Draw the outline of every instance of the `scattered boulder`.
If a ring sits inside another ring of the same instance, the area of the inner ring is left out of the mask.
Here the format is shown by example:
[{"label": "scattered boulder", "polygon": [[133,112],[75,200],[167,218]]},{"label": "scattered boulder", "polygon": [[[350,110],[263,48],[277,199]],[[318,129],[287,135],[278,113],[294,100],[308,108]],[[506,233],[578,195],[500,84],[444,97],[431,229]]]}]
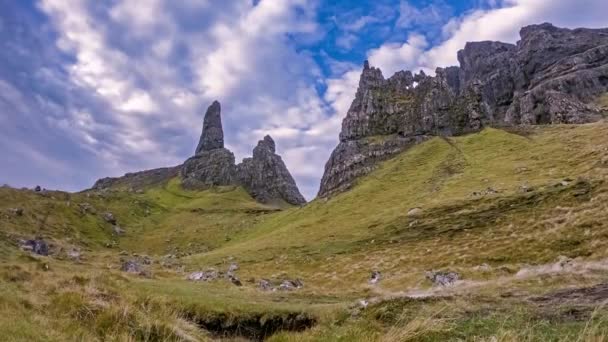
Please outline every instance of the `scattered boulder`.
[{"label": "scattered boulder", "polygon": [[212,281],[218,279],[220,275],[219,274],[216,269],[210,269],[206,271],[200,271],[194,272],[188,275],[187,279],[193,281]]},{"label": "scattered boulder", "polygon": [[242,283],[238,277],[234,275],[229,275],[228,278],[233,284],[240,287],[241,285],[242,287]]},{"label": "scattered boulder", "polygon": [[280,290],[287,291],[292,291],[298,289],[302,289],[303,285],[302,281],[298,279],[292,280],[290,280],[286,279],[288,280],[283,280],[283,282],[279,285],[278,289]]},{"label": "scattered boulder", "polygon": [[423,212],[422,208],[418,207],[417,207],[409,210],[407,214],[408,217],[416,217],[421,216]]},{"label": "scattered boulder", "polygon": [[41,192],[42,190],[42,189],[38,184],[34,189],[35,192]]},{"label": "scattered boulder", "polygon": [[71,249],[67,251],[66,254],[68,258],[74,261],[80,261],[81,259],[81,253],[79,250],[75,249]]},{"label": "scattered boulder", "polygon": [[115,224],[112,226],[112,230],[113,234],[119,236],[124,234],[125,232],[126,231],[119,226],[120,225]]},{"label": "scattered boulder", "polygon": [[79,209],[82,214],[94,214],[95,212],[91,204],[87,203],[79,203],[78,206]]},{"label": "scattered boulder", "polygon": [[144,271],[144,267],[138,262],[134,260],[129,260],[122,263],[121,270],[128,273],[132,273],[139,274]]},{"label": "scattered boulder", "polygon": [[460,280],[460,276],[458,273],[450,271],[427,271],[426,274],[426,278],[432,282],[436,286],[448,286],[453,285],[456,281]]},{"label": "scattered boulder", "polygon": [[41,239],[37,238],[39,239],[21,241],[21,248],[22,250],[31,251],[32,253],[44,256],[48,256],[49,254],[49,249],[48,245],[45,240]]},{"label": "scattered boulder", "polygon": [[369,284],[375,285],[376,284],[381,280],[381,272],[374,270],[373,272],[372,270],[371,276],[369,280]]},{"label": "scattered boulder", "polygon": [[12,208],[8,209],[9,212],[10,213],[15,216],[23,216],[24,210],[23,208]]},{"label": "scattered boulder", "polygon": [[264,291],[269,291],[273,290],[273,287],[270,281],[266,279],[261,279],[258,284],[259,288]]},{"label": "scattered boulder", "polygon": [[107,222],[113,225],[116,225],[117,223],[117,221],[113,214],[109,212],[107,212],[103,214],[103,219]]}]

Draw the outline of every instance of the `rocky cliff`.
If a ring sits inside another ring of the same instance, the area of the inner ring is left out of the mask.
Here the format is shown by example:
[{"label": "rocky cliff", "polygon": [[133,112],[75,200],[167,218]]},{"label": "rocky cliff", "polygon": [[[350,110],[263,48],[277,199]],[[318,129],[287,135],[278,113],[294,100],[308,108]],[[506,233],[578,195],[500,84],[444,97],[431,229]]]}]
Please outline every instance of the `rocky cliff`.
[{"label": "rocky cliff", "polygon": [[260,202],[267,203],[280,199],[292,204],[301,204],[306,202],[300,193],[293,178],[279,155],[275,154],[275,143],[271,137],[267,135],[260,141],[253,151],[253,157],[244,159],[242,163],[237,166],[237,178],[249,193]]},{"label": "rocky cliff", "polygon": [[182,183],[184,187],[192,189],[204,189],[212,186],[233,185],[243,186],[253,198],[263,203],[273,203],[284,202],[295,205],[303,204],[307,202],[299,191],[293,178],[279,155],[275,154],[275,143],[269,135],[263,138],[253,150],[253,157],[244,159],[242,163],[236,165],[234,154],[224,147],[223,132],[221,120],[221,105],[216,101],[208,109],[205,115],[202,134],[194,156],[188,159],[183,165],[181,171]]},{"label": "rocky cliff", "polygon": [[368,173],[381,161],[389,158],[414,144],[434,136],[456,135],[476,131],[486,126],[508,126],[564,123],[569,124],[590,122],[600,119],[603,113],[593,102],[608,91],[608,29],[579,29],[573,30],[558,28],[549,23],[524,27],[520,33],[521,39],[516,45],[490,41],[469,43],[458,53],[459,67],[437,68],[434,77],[402,70],[386,80],[381,71],[365,62],[356,95],[342,124],[340,142],[327,162],[319,193],[322,198],[349,189],[358,177]]}]

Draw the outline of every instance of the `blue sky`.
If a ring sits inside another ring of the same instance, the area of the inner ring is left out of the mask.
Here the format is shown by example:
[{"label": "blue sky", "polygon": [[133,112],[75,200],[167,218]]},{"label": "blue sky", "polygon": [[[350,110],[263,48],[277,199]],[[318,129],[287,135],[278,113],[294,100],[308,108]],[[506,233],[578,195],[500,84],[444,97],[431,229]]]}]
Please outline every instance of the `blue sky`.
[{"label": "blue sky", "polygon": [[277,140],[277,148],[307,198],[314,198],[325,162],[337,142],[340,125],[355,92],[363,60],[381,68],[386,77],[401,69],[422,70],[432,73],[436,66],[456,65],[456,53],[467,41],[494,40],[517,42],[520,26],[548,21],[564,27],[608,27],[608,3],[604,0],[382,0],[371,1],[287,0],[178,0],[107,0],[0,0],[0,152],[3,157],[0,182],[16,186],[37,186],[75,191],[90,187],[97,178],[163,166],[177,165],[194,153],[205,109],[215,98],[222,103],[226,143],[239,159],[249,156],[258,139],[269,133]]}]

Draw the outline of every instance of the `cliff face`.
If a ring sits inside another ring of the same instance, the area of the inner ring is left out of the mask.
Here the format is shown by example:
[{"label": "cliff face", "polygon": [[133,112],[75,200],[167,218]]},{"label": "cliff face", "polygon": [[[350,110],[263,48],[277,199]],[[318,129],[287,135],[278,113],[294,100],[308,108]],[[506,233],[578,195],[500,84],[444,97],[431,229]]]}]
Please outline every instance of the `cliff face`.
[{"label": "cliff face", "polygon": [[456,135],[476,131],[486,126],[504,126],[591,122],[601,118],[600,110],[592,103],[598,96],[608,91],[608,29],[561,29],[548,24],[525,27],[520,31],[521,39],[516,45],[490,41],[469,43],[458,53],[459,67],[438,68],[434,77],[422,73],[415,75],[408,71],[401,71],[386,80],[380,70],[365,63],[356,95],[342,124],[339,143],[326,165],[319,193],[322,198],[349,189],[357,177],[369,173],[378,162],[389,158],[414,144],[434,136]]},{"label": "cliff face", "polygon": [[260,202],[267,203],[284,202],[295,205],[300,205],[307,202],[300,193],[293,178],[279,155],[275,154],[275,144],[271,136],[267,136],[253,149],[253,157],[244,159],[241,164],[236,165],[233,153],[224,147],[223,132],[221,120],[221,105],[216,101],[208,109],[204,119],[202,134],[194,156],[188,159],[183,165],[181,172],[183,186],[190,189],[203,189],[214,186],[238,185],[244,187],[250,195]]},{"label": "cliff face", "polygon": [[269,203],[280,199],[292,204],[304,204],[306,201],[300,193],[293,178],[279,155],[275,154],[275,144],[272,138],[267,135],[260,141],[253,151],[253,157],[244,159],[242,163],[237,166],[237,179],[254,198],[263,203]]}]

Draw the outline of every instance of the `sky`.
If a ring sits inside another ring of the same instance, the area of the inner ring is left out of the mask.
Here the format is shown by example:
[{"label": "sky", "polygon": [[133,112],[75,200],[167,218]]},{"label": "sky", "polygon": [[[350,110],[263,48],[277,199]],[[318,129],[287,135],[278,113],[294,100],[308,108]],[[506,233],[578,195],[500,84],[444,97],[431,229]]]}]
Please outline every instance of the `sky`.
[{"label": "sky", "polygon": [[456,53],[467,41],[494,40],[516,43],[521,26],[545,22],[564,27],[608,27],[608,0],[593,0],[207,0],[0,0],[0,182],[17,187],[39,185],[46,188],[76,191],[90,187],[99,178],[159,167],[178,165],[194,153],[201,130],[204,112],[214,99],[221,101],[226,145],[239,160],[250,155],[253,148],[266,133],[274,138],[279,152],[307,200],[315,197],[327,158],[337,144],[341,122],[353,100],[364,59],[382,70],[385,78],[400,70],[433,72],[434,68],[457,65]]}]

